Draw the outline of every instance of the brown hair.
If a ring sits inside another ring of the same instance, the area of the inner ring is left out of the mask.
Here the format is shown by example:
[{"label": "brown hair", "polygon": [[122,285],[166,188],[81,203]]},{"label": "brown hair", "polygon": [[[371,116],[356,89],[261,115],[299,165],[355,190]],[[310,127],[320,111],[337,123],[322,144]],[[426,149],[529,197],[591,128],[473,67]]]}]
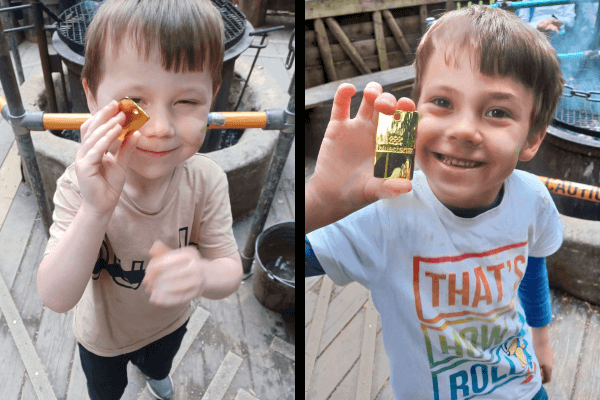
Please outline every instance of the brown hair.
[{"label": "brown hair", "polygon": [[447,66],[453,54],[456,60],[456,51],[467,49],[472,52],[472,61],[476,61],[479,54],[479,69],[482,74],[488,76],[497,75],[511,77],[533,91],[534,105],[530,121],[529,136],[550,124],[563,90],[564,80],[556,52],[543,34],[522,21],[516,15],[500,9],[487,6],[475,5],[446,13],[430,27],[422,39],[417,49],[415,62],[416,76],[412,93],[413,100],[417,103],[420,95],[423,76],[428,61],[436,49],[443,51]]},{"label": "brown hair", "polygon": [[98,87],[103,76],[103,62],[108,44],[112,45],[112,52],[116,55],[123,40],[131,40],[136,48],[140,48],[140,53],[148,60],[152,49],[159,49],[162,65],[165,71],[182,72],[201,72],[207,67],[212,79],[213,97],[221,84],[221,72],[224,55],[223,23],[220,13],[209,0],[108,0],[98,10],[88,28],[86,36],[85,61],[81,78],[86,80],[93,96],[96,97]]}]

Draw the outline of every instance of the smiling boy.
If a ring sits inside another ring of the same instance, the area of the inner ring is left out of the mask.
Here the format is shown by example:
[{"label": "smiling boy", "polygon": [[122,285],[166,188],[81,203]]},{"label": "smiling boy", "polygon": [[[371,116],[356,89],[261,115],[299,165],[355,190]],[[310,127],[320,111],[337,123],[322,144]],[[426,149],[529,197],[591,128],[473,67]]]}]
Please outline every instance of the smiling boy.
[{"label": "smiling boy", "polygon": [[[169,398],[173,393],[172,381],[168,375],[184,334],[191,312],[190,301],[201,296],[212,299],[222,299],[235,291],[241,283],[242,267],[233,233],[226,174],[213,160],[197,153],[204,139],[211,102],[219,88],[223,54],[223,23],[218,10],[207,0],[108,0],[99,10],[88,29],[86,40],[86,61],[82,74],[83,85],[92,117],[81,126],[82,142],[75,161],[58,180],[51,233],[43,260],[38,271],[38,289],[43,303],[53,311],[64,313],[75,307],[73,326],[91,399],[120,399],[127,385],[127,362],[132,361],[145,376],[151,392],[158,398]],[[118,108],[118,102],[126,97],[133,99],[149,116],[150,120],[121,144],[118,139],[126,118]]]},{"label": "smiling boy", "polygon": [[416,107],[410,99],[397,100],[374,82],[365,88],[363,101],[355,119],[349,119],[349,104],[355,88],[348,84],[338,87],[330,121],[318,157],[314,173],[305,190],[306,276],[325,272],[339,286],[355,281],[370,289],[374,304],[381,316],[384,346],[390,362],[391,382],[396,399],[543,399],[547,396],[541,384],[551,379],[553,355],[547,329],[551,316],[545,257],[555,252],[562,244],[562,227],[551,197],[539,178],[514,168],[519,160],[528,161],[537,153],[560,97],[564,83],[556,54],[544,36],[506,11],[483,6],[474,6],[445,14],[427,31],[417,50],[414,96],[420,117],[416,139],[416,161],[421,170],[415,172],[413,181],[373,178],[373,158],[378,111],[390,115],[397,109],[412,111]]},{"label": "smiling boy", "polygon": [[433,193],[444,204],[462,208],[473,208],[489,205],[497,197],[504,182],[513,171],[519,158],[526,161],[532,158],[544,137],[545,129],[528,135],[533,107],[533,93],[513,78],[484,76],[480,71],[469,68],[471,54],[467,51],[461,51],[450,61],[451,65],[445,64],[443,52],[435,51],[427,63],[427,67],[423,76],[423,88],[420,93],[417,110],[422,117],[418,127],[417,155],[419,164]]}]

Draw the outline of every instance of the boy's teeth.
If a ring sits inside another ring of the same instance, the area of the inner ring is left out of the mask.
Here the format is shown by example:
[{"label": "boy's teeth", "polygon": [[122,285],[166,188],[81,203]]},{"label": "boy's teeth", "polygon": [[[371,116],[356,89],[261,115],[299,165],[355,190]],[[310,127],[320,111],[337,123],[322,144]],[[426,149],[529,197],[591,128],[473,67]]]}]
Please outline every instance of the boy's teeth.
[{"label": "boy's teeth", "polygon": [[461,167],[470,168],[474,167],[480,163],[473,161],[466,161],[453,158],[443,155],[441,155],[441,161],[446,164],[449,165],[459,166]]}]

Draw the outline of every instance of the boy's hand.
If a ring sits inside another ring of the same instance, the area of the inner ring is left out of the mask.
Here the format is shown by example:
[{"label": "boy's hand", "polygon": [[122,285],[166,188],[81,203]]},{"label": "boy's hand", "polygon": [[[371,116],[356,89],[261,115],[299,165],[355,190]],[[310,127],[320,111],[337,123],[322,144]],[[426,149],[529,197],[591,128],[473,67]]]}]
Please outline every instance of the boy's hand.
[{"label": "boy's hand", "polygon": [[548,30],[554,31],[555,33],[559,33],[559,29],[564,24],[558,20],[558,19],[554,17],[550,17],[542,20],[538,22],[537,27],[537,29],[541,31]]},{"label": "boy's hand", "polygon": [[96,113],[81,126],[81,145],[75,160],[75,169],[80,187],[83,200],[91,209],[99,214],[106,213],[115,207],[121,194],[127,176],[129,161],[140,137],[140,133],[136,132],[121,144],[115,157],[109,151],[111,144],[118,138],[122,131],[122,125],[125,121],[125,115],[119,111],[117,101],[112,101],[111,103]]},{"label": "boy's hand", "polygon": [[541,328],[532,328],[532,335],[534,350],[540,365],[540,371],[542,379],[542,383],[548,383],[551,379],[554,360],[554,356],[551,342],[548,335],[549,325]]},{"label": "boy's hand", "polygon": [[156,306],[169,307],[186,304],[202,295],[205,285],[205,280],[203,264],[205,263],[202,259],[197,249],[189,246],[178,249],[172,249],[161,241],[156,241],[150,250],[150,262],[146,270],[142,285],[150,298],[150,303]]},{"label": "boy's hand", "polygon": [[375,143],[379,112],[390,115],[396,110],[415,111],[415,106],[412,100],[403,97],[397,103],[394,96],[389,93],[382,93],[382,86],[372,81],[365,89],[361,105],[355,118],[350,119],[350,105],[352,96],[356,93],[354,86],[346,83],[339,86],[334,99],[331,116],[318,156],[313,176],[305,188],[306,228],[307,232],[336,221],[382,198],[390,198],[412,190],[411,181],[400,179],[385,180],[374,176]]}]

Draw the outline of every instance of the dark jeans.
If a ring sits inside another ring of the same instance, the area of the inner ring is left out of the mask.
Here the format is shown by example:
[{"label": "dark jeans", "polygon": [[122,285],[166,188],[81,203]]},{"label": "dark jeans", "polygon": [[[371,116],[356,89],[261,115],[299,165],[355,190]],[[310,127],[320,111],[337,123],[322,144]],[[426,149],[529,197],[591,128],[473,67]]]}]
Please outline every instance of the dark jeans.
[{"label": "dark jeans", "polygon": [[548,396],[543,386],[541,388],[532,400],[548,400]]},{"label": "dark jeans", "polygon": [[168,376],[175,356],[180,347],[183,338],[187,330],[189,319],[180,328],[168,335],[136,351],[113,357],[102,357],[90,352],[78,342],[82,367],[86,377],[88,392],[91,400],[119,400],[124,392],[128,382],[127,375],[127,365],[130,360],[145,375],[156,380],[162,380]]}]

